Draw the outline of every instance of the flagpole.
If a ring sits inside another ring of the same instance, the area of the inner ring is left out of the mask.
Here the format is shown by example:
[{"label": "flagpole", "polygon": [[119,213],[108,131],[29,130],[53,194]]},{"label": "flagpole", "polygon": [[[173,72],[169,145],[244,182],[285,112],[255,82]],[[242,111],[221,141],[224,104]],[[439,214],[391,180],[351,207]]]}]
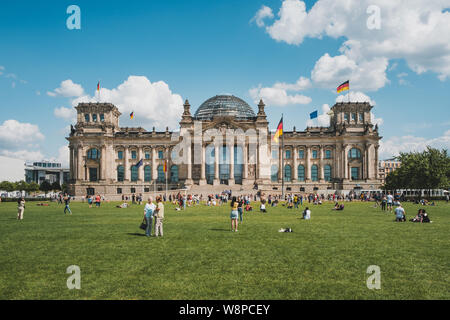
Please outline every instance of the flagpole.
[{"label": "flagpole", "polygon": [[282,200],[284,200],[284,117],[282,113],[282,136],[282,146],[281,150],[282,154],[282,163],[281,167],[282,175]]},{"label": "flagpole", "polygon": [[165,165],[166,169],[165,175],[166,181],[166,187],[165,196],[167,202],[167,195],[168,185],[168,181],[167,166],[167,159],[166,162],[166,167]]}]

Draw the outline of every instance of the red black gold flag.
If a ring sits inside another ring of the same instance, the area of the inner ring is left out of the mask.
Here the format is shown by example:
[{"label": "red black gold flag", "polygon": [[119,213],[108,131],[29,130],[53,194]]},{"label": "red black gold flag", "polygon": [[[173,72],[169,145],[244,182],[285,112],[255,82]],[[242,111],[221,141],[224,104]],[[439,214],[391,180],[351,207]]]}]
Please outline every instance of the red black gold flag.
[{"label": "red black gold flag", "polygon": [[275,134],[273,138],[274,141],[278,143],[279,139],[278,139],[281,135],[282,137],[283,131],[283,118],[281,118],[276,130]]},{"label": "red black gold flag", "polygon": [[343,83],[337,87],[337,93],[339,93],[346,90],[349,90],[349,81],[347,81]]}]

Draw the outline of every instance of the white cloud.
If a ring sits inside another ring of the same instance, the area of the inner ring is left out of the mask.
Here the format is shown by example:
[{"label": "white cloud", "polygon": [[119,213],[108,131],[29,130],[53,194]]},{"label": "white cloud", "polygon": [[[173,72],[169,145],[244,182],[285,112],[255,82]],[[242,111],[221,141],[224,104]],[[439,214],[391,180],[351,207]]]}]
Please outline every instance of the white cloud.
[{"label": "white cloud", "polygon": [[255,21],[258,27],[262,27],[265,25],[264,20],[264,19],[269,18],[273,18],[274,16],[271,8],[268,7],[263,5],[257,12],[256,15],[252,18],[250,22]]},{"label": "white cloud", "polygon": [[76,122],[76,118],[77,114],[75,109],[73,108],[59,107],[61,108],[55,108],[54,110],[54,114],[56,117],[64,119],[64,120],[72,122]]},{"label": "white cloud", "polygon": [[50,158],[50,161],[53,161],[61,163],[63,168],[69,168],[69,149],[67,145],[63,145],[65,146],[61,146],[58,150],[58,154],[57,157]]},{"label": "white cloud", "polygon": [[[304,1],[298,0],[284,0],[278,13],[278,18],[269,26],[262,25],[273,39],[291,44],[298,45],[302,43],[306,37],[319,39],[325,36],[336,38],[342,37],[346,39],[339,52],[348,59],[335,57],[331,60],[327,57],[328,63],[337,67],[337,73],[350,74],[349,78],[354,84],[356,89],[376,90],[385,84],[385,73],[389,59],[404,59],[409,67],[418,74],[428,71],[437,73],[440,80],[444,80],[450,76],[450,12],[444,10],[449,4],[448,0],[425,1],[417,0],[390,1],[382,0],[318,0],[307,13]],[[316,68],[316,76],[311,78],[322,85],[331,87],[324,71],[333,69],[326,65],[318,64]],[[368,7],[375,5],[380,9],[380,29],[369,28],[367,23],[373,14],[367,12]],[[373,83],[363,81],[365,78],[377,80]],[[396,67],[395,63],[391,67],[392,71]]]},{"label": "white cloud", "polygon": [[318,115],[317,119],[308,119],[307,122],[307,127],[329,127],[330,123],[330,115],[328,114],[331,110],[330,106],[328,104],[324,104],[322,107],[322,113]]},{"label": "white cloud", "polygon": [[14,151],[6,150],[1,150],[0,155],[16,159],[23,161],[33,161],[45,159],[42,153],[38,150],[31,151],[27,150],[18,150]]},{"label": "white cloud", "polygon": [[68,79],[61,82],[60,87],[57,88],[52,91],[48,91],[47,94],[48,95],[53,97],[57,96],[70,97],[78,97],[83,95],[84,91],[81,85],[75,83],[70,79]]},{"label": "white cloud", "polygon": [[7,181],[14,182],[22,180],[25,180],[25,175],[24,177],[25,171],[24,160],[10,157],[0,156],[0,163],[2,164],[0,167],[0,181]]},{"label": "white cloud", "polygon": [[388,65],[388,60],[385,58],[375,58],[370,61],[365,61],[358,62],[353,60],[345,55],[340,55],[332,57],[327,53],[326,53],[317,61],[311,73],[311,78],[315,83],[317,85],[324,88],[335,89],[342,82],[349,80],[351,89],[373,91],[375,91],[385,86],[388,81],[386,74],[386,70]]},{"label": "white cloud", "polygon": [[288,91],[300,91],[311,87],[311,83],[309,79],[304,77],[300,77],[296,83],[292,84],[281,82],[277,82],[271,87],[262,87],[261,85],[257,88],[253,88],[249,90],[249,94],[255,103],[258,103],[261,97],[267,105],[274,106],[283,106],[295,104],[308,104],[312,101],[310,97],[299,94],[289,94]]},{"label": "white cloud", "polygon": [[371,122],[374,126],[375,125],[381,126],[383,123],[384,122],[382,118],[377,118],[373,112],[370,113],[371,117]]},{"label": "white cloud", "polygon": [[[103,88],[100,89],[100,97],[102,102],[108,102],[114,104],[125,117],[122,117],[121,124],[132,126],[144,126],[148,128],[154,126],[162,130],[167,126],[172,129],[178,126],[183,110],[183,100],[181,96],[172,92],[167,84],[163,81],[151,82],[146,76],[129,76],[128,79],[121,84],[116,88],[111,89]],[[95,97],[87,95],[83,95],[76,98],[71,101],[74,107],[81,102],[98,102],[98,96]],[[130,120],[128,116],[132,112],[134,112],[134,119]]]},{"label": "white cloud", "polygon": [[399,152],[420,152],[426,149],[427,145],[428,146],[441,149],[450,149],[450,130],[447,130],[443,135],[435,138],[425,139],[427,138],[412,136],[413,135],[401,136],[402,137],[395,136],[388,139],[384,139],[380,140],[380,150],[379,148],[380,159],[390,158],[390,157],[399,155]]},{"label": "white cloud", "polygon": [[35,142],[44,139],[44,135],[39,131],[39,126],[28,123],[22,123],[16,120],[11,119],[3,122],[0,126],[0,149],[13,147],[19,147],[25,144]]}]

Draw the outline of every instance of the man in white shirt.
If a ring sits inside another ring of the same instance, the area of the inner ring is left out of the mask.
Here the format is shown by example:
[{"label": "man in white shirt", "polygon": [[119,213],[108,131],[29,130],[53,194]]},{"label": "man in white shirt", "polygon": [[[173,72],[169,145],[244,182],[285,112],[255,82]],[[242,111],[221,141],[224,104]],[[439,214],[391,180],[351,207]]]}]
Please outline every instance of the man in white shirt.
[{"label": "man in white shirt", "polygon": [[149,237],[152,235],[152,229],[153,215],[155,211],[156,207],[156,205],[151,201],[153,200],[152,197],[150,197],[148,198],[148,202],[145,206],[144,211],[144,216],[146,220],[147,224],[146,232],[146,236]]},{"label": "man in white shirt", "polygon": [[405,222],[406,220],[405,210],[403,209],[401,204],[399,203],[397,208],[395,209],[396,219],[397,222]]},{"label": "man in white shirt", "polygon": [[161,196],[156,198],[157,204],[155,216],[156,220],[155,225],[155,237],[158,237],[158,235],[162,237],[163,235],[163,230],[164,210],[164,205],[162,202]]},{"label": "man in white shirt", "polygon": [[394,198],[390,193],[388,193],[387,198],[387,209],[391,211],[392,211],[392,207]]}]

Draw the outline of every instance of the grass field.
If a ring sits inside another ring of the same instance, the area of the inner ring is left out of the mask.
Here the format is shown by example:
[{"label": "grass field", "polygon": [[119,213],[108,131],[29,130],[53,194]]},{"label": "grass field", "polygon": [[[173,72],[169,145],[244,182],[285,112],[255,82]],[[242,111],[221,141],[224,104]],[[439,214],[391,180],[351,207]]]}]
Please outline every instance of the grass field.
[{"label": "grass field", "polygon": [[[312,207],[311,221],[300,220],[301,210],[290,210],[284,207],[270,208],[267,214],[256,212],[244,213],[244,223],[236,234],[230,231],[229,206],[211,208],[204,206],[193,207],[181,212],[167,203],[163,238],[147,238],[139,228],[143,213],[143,206],[134,205],[126,209],[115,209],[116,203],[105,203],[99,208],[88,208],[87,204],[71,203],[73,215],[63,215],[63,206],[52,202],[49,207],[41,207],[32,202],[27,203],[23,221],[16,221],[16,203],[0,203],[0,299],[281,299],[450,299],[450,205],[440,201],[436,207],[426,207],[433,224],[395,223],[393,214],[384,213],[372,207],[372,203],[347,203],[344,212],[331,211],[332,203]],[[66,285],[67,277],[66,268],[71,265],[78,265],[81,270],[81,290],[69,290]],[[378,265],[381,269],[381,290],[369,290],[365,283],[369,276],[366,272],[368,265]],[[412,204],[404,204],[408,219],[415,215],[420,206]],[[280,227],[291,227],[294,233],[278,233]]]}]

